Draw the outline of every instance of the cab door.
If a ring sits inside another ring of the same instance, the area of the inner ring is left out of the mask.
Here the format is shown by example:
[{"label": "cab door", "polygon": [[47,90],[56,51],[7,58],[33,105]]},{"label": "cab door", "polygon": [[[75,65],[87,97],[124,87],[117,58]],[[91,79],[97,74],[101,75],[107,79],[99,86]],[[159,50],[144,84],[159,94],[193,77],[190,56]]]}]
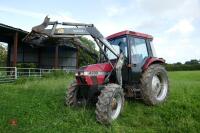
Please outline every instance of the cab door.
[{"label": "cab door", "polygon": [[138,82],[141,77],[142,67],[144,64],[146,60],[149,56],[147,42],[147,40],[143,38],[133,37],[135,36],[129,36],[129,44],[130,48],[129,53],[129,59],[131,60],[129,60],[131,68],[130,70],[129,81],[132,83]]}]

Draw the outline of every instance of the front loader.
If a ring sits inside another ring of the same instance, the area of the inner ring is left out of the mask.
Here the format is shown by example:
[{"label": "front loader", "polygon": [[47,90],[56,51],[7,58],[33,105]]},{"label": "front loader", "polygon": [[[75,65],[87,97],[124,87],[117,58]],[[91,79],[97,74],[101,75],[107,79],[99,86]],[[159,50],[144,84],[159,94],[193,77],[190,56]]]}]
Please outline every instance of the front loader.
[{"label": "front loader", "polygon": [[[71,39],[77,42],[83,35],[90,35],[94,40],[99,48],[100,58],[96,64],[92,64],[78,68],[75,73],[75,80],[67,89],[65,99],[66,106],[77,106],[83,103],[91,102],[96,104],[96,108],[95,112],[97,121],[103,124],[109,124],[118,117],[124,106],[125,97],[131,97],[137,99],[141,99],[148,105],[156,105],[165,101],[169,92],[169,83],[167,73],[163,65],[166,61],[164,59],[156,57],[152,42],[153,38],[151,35],[130,31],[124,31],[116,33],[105,38],[102,35],[93,24],[73,23],[66,22],[60,23],[56,21],[51,23],[50,20],[47,16],[41,25],[33,27],[31,32],[24,38],[24,41],[32,43],[42,43],[48,40],[64,38],[67,39]],[[58,25],[61,25],[65,28],[58,28]],[[48,29],[49,24],[53,28]]]}]

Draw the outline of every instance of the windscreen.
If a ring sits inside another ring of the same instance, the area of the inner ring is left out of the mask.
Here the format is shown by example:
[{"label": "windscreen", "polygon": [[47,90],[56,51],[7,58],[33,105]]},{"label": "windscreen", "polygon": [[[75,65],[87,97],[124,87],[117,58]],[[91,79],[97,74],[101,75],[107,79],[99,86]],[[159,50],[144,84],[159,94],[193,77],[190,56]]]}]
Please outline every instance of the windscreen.
[{"label": "windscreen", "polygon": [[151,40],[150,43],[150,44],[153,55],[153,57],[157,57],[155,50],[154,44]]},{"label": "windscreen", "polygon": [[[123,53],[127,58],[127,37],[119,37],[121,38],[116,38],[109,40],[109,42],[111,45],[111,46],[118,55],[121,53]],[[107,49],[106,52],[107,55],[110,60],[115,59],[116,59],[116,57],[111,51]]]}]

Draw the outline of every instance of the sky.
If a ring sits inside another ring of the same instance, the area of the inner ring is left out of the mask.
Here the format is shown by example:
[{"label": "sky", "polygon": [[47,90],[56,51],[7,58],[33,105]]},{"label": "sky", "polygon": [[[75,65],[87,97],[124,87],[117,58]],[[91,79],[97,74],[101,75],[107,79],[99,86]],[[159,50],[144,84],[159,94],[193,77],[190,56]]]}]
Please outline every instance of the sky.
[{"label": "sky", "polygon": [[191,59],[200,59],[200,0],[55,0],[10,0],[2,0],[0,6],[0,23],[2,23],[28,31],[30,31],[32,27],[41,23],[47,14],[53,20],[57,20],[61,22],[76,22],[93,23],[105,37],[111,34],[124,30],[131,30],[146,33],[152,35],[154,38],[153,42],[156,50],[157,56],[166,59],[167,63],[184,62]]}]

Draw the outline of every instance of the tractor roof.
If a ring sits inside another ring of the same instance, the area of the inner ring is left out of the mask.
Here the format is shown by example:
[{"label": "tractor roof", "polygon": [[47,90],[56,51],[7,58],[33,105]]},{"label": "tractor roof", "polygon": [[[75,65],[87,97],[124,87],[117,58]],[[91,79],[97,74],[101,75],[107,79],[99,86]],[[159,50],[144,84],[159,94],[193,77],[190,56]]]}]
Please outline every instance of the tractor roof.
[{"label": "tractor roof", "polygon": [[125,30],[126,31],[122,31],[111,35],[106,38],[107,39],[109,40],[120,36],[127,35],[135,36],[149,39],[153,39],[153,36],[146,34],[133,31]]}]

